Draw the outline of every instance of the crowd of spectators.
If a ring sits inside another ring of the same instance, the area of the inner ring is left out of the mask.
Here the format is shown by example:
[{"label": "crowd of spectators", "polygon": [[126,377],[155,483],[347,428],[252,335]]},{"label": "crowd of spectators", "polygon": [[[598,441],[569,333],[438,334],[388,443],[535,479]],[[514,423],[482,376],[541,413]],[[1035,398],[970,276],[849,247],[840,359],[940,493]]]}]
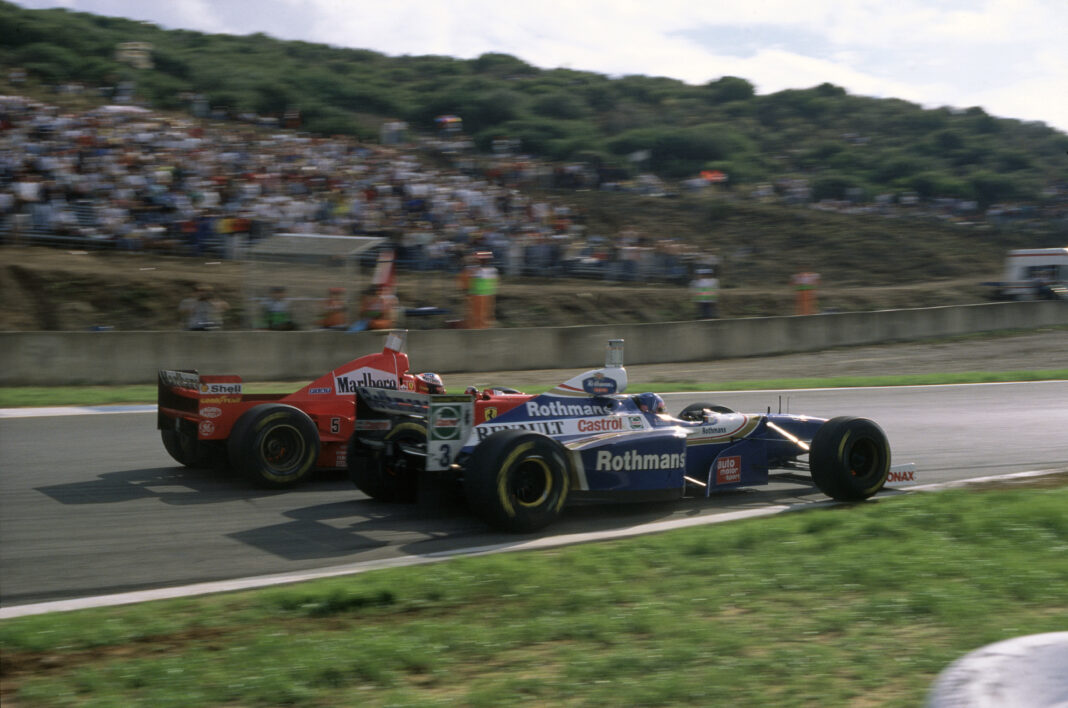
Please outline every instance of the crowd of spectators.
[{"label": "crowd of spectators", "polygon": [[[400,128],[377,144],[340,137],[313,137],[275,128],[161,115],[133,105],[111,105],[76,113],[19,96],[0,96],[0,238],[7,242],[60,244],[234,258],[268,235],[285,232],[383,236],[394,249],[400,269],[459,272],[470,253],[489,251],[502,276],[574,276],[686,284],[698,269],[717,267],[716,257],[668,237],[625,230],[609,234],[590,234],[581,214],[546,196],[543,188],[610,189],[657,195],[707,186],[701,178],[670,186],[654,178],[625,180],[622,175],[598,174],[585,165],[551,165],[515,156],[508,145],[496,159],[478,161],[456,136],[413,138]],[[996,205],[983,215],[974,202],[881,197],[869,203],[858,199],[811,201],[811,187],[801,177],[729,192],[733,196],[808,205],[821,210],[898,216],[921,212],[959,221],[1006,224],[1033,216],[1034,207]],[[1063,212],[1067,191],[1055,186],[1052,203]]]},{"label": "crowd of spectators", "polygon": [[532,180],[579,179],[569,170],[545,173],[513,161],[509,171],[464,170],[462,160],[441,168],[424,159],[418,144],[374,145],[342,137],[312,137],[291,132],[160,115],[134,106],[107,106],[75,114],[21,97],[0,97],[0,232],[9,243],[78,243],[82,246],[236,258],[259,240],[276,232],[384,236],[394,248],[401,269],[460,271],[468,254],[489,251],[503,275],[572,275],[636,280],[654,275],[685,283],[701,257],[674,240],[627,232],[600,236],[588,234],[581,215],[521,188]]}]

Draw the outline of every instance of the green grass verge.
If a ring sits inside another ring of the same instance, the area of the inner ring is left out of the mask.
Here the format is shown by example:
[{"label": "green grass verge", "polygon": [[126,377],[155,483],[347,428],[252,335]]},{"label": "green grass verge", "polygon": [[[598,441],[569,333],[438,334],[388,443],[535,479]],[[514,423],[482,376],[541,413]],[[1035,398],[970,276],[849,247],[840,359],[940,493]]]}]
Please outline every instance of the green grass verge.
[{"label": "green grass verge", "polygon": [[936,675],[956,658],[985,644],[1025,634],[1068,629],[1068,485],[1023,490],[987,489],[910,495],[605,543],[475,558],[247,592],[0,621],[5,702],[26,706],[309,706],[542,705],[919,706]]},{"label": "green grass verge", "polygon": [[[728,391],[803,388],[921,385],[1051,380],[1068,379],[1068,368],[1036,371],[979,372],[945,374],[925,374],[888,376],[776,379],[726,382],[692,381],[665,381],[635,382],[627,385],[630,391],[654,391],[663,393],[708,390]],[[156,385],[130,385],[124,386],[46,387],[0,387],[0,408],[43,406],[94,405],[133,403],[154,403],[156,399]],[[287,393],[296,391],[307,381],[286,383],[247,383],[244,390],[251,393]],[[466,385],[459,374],[450,384],[453,390],[462,391]],[[541,393],[548,390],[550,386],[523,387],[527,393]]]}]

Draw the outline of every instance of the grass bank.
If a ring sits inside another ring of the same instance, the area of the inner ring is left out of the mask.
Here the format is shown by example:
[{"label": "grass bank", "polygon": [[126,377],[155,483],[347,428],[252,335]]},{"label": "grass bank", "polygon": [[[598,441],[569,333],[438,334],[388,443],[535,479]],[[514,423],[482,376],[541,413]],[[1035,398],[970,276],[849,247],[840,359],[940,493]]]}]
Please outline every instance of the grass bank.
[{"label": "grass bank", "polygon": [[957,657],[986,644],[1022,634],[1068,630],[1068,485],[1063,475],[1055,485],[1025,490],[985,489],[911,495],[606,543],[466,559],[256,591],[0,621],[4,703],[28,706],[106,705],[143,706],[507,705],[520,703],[544,705],[918,706],[936,675]]},{"label": "grass bank", "polygon": [[[724,391],[799,388],[919,385],[1054,380],[1068,379],[1068,368],[1032,371],[1013,371],[919,374],[914,375],[816,378],[794,378],[724,382],[710,381],[674,381],[630,382],[627,388],[632,391],[654,391],[664,393],[709,390]],[[117,386],[52,387],[0,387],[0,408],[45,406],[91,405],[155,403],[157,394],[155,385],[121,385]],[[245,390],[250,393],[292,392],[309,382],[245,383]],[[466,386],[462,374],[447,379],[451,390],[462,391]],[[551,386],[524,386],[527,393],[542,393]]]}]

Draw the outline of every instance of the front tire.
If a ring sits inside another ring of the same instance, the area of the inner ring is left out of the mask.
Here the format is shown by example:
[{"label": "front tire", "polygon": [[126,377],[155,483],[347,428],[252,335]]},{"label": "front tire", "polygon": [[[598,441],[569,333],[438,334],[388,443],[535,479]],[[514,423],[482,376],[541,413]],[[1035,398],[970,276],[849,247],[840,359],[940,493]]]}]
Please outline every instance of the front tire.
[{"label": "front tire", "polygon": [[360,442],[355,435],[350,439],[347,451],[347,467],[350,478],[358,489],[373,499],[386,502],[414,502],[417,496],[419,476],[425,465],[424,458],[414,453],[421,450],[425,456],[427,436],[426,425],[422,420],[402,420],[390,429],[383,439],[385,446],[382,450],[372,449]]},{"label": "front tire", "polygon": [[526,533],[544,528],[558,517],[568,496],[570,480],[570,467],[568,453],[562,445],[551,438],[521,430],[503,430],[491,435],[476,448],[465,469],[464,488],[470,507],[491,526],[504,531]]},{"label": "front tire", "polygon": [[884,431],[872,420],[842,416],[830,419],[818,429],[811,442],[809,457],[811,475],[816,486],[826,495],[839,501],[857,501],[869,498],[882,489],[888,477],[891,461],[890,447]]},{"label": "front tire", "polygon": [[228,444],[228,452],[232,466],[248,478],[261,486],[279,488],[293,486],[309,475],[319,455],[320,442],[316,426],[307,414],[292,406],[281,404],[255,406],[244,413],[234,426]]}]

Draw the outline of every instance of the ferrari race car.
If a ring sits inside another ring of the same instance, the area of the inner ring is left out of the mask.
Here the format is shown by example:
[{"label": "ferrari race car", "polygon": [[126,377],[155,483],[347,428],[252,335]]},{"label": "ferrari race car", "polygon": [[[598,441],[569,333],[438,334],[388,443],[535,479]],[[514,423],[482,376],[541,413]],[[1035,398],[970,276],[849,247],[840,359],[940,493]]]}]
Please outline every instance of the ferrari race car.
[{"label": "ferrari race car", "polygon": [[233,467],[262,486],[288,487],[302,480],[313,468],[345,468],[347,444],[359,422],[355,418],[355,392],[360,386],[425,393],[442,393],[446,390],[437,374],[409,374],[409,359],[404,351],[407,332],[399,331],[388,335],[381,353],[362,356],[331,371],[292,394],[244,394],[242,379],[235,375],[200,375],[195,371],[159,370],[157,425],[167,452],[180,464],[191,467]]},{"label": "ferrari race car", "polygon": [[433,474],[461,482],[470,507],[493,527],[514,532],[531,532],[552,523],[566,503],[678,499],[687,494],[705,496],[720,490],[768,483],[770,469],[809,470],[813,484],[833,500],[863,500],[881,491],[891,472],[891,450],[885,433],[874,421],[852,417],[820,418],[780,413],[744,414],[704,402],[688,406],[675,417],[664,413],[662,399],[654,394],[626,395],[627,375],[622,365],[622,339],[610,341],[605,367],[575,376],[540,396],[507,389],[468,390],[464,395],[425,395],[382,388],[357,387],[357,415],[362,424],[351,439],[346,463],[354,485],[372,498],[389,501],[413,501],[420,475]]}]

